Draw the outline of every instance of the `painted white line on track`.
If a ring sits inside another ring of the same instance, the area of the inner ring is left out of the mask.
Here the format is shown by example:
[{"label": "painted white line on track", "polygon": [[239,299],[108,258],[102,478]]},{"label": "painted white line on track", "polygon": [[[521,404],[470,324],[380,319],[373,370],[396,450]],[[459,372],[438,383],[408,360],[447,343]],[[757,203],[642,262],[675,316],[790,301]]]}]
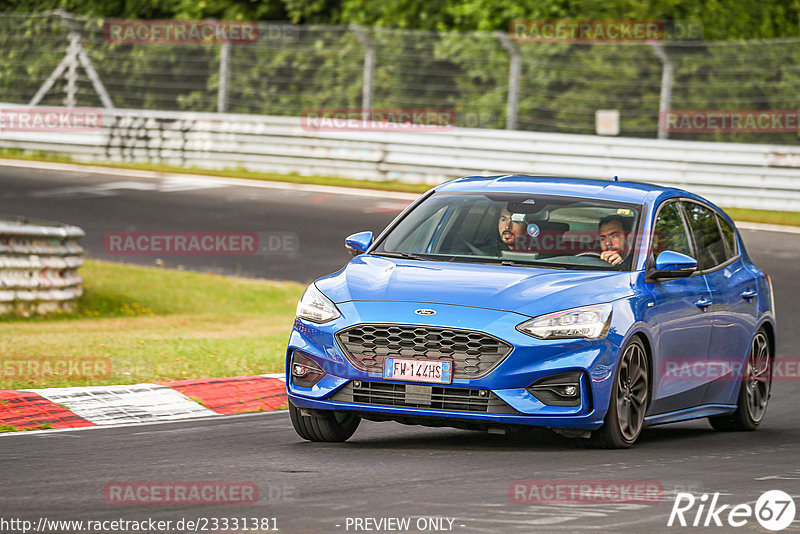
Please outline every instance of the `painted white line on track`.
[{"label": "painted white line on track", "polygon": [[[204,187],[212,187],[212,182],[217,186],[235,186],[297,191],[378,198],[387,198],[412,201],[418,198],[419,194],[335,186],[331,186],[285,182],[274,182],[262,180],[222,177],[211,175],[205,175],[157,172],[131,169],[62,163],[4,159],[0,158],[0,166],[17,167],[39,170],[45,170],[114,176],[154,180],[169,180],[169,191],[175,191],[191,189],[191,184],[203,180]],[[185,182],[186,188],[180,187]]]}]

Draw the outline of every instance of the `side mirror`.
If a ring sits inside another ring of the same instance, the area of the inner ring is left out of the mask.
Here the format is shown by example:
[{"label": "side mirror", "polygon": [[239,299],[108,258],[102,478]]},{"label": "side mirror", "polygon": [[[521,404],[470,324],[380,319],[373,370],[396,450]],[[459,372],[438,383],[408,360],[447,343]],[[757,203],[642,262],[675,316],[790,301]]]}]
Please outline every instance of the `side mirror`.
[{"label": "side mirror", "polygon": [[684,254],[668,250],[660,253],[655,261],[655,270],[651,274],[651,278],[673,278],[691,276],[697,269],[698,264],[696,259]]},{"label": "side mirror", "polygon": [[345,249],[353,256],[355,256],[365,252],[371,245],[373,241],[373,233],[370,231],[365,231],[348,236],[345,240]]}]

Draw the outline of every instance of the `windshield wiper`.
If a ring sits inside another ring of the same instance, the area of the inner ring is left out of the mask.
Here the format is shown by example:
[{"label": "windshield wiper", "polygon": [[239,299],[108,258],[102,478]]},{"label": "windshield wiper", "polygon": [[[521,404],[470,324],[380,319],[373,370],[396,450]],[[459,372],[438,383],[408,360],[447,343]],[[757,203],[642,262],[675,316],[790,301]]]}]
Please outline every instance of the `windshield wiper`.
[{"label": "windshield wiper", "polygon": [[406,252],[392,252],[383,251],[379,252],[373,253],[374,255],[398,258],[419,260],[424,261],[434,261],[435,258],[432,258],[431,255],[422,255],[414,253]]},{"label": "windshield wiper", "polygon": [[500,265],[529,267],[532,266],[553,269],[563,270],[567,270],[568,268],[564,266],[553,264],[546,262],[537,262],[533,261],[529,262],[518,262],[511,260],[501,260]]}]

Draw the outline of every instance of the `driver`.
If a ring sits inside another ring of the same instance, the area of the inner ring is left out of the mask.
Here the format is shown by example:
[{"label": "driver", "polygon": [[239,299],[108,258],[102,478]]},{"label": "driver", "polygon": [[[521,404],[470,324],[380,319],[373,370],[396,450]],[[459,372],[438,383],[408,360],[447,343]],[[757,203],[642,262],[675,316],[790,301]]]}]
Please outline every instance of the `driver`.
[{"label": "driver", "polygon": [[510,213],[507,208],[503,208],[498,220],[498,230],[503,246],[508,250],[514,250],[527,236],[526,230],[527,226],[524,220],[523,214],[519,213]]},{"label": "driver", "polygon": [[609,215],[600,220],[598,228],[598,235],[602,251],[600,255],[601,259],[613,265],[620,265],[626,260],[630,252],[629,248],[630,234],[626,220],[621,215]]}]

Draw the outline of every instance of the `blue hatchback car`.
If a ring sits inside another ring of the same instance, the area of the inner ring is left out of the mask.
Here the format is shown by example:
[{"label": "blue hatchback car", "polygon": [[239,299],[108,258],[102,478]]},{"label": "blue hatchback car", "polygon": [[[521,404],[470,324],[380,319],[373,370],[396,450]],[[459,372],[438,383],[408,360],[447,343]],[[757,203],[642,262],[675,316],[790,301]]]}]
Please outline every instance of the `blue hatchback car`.
[{"label": "blue hatchback car", "polygon": [[706,417],[717,430],[754,430],[763,419],[770,394],[776,339],[775,315],[770,278],[753,264],[731,219],[715,205],[687,191],[641,183],[511,175],[455,179],[431,190],[402,212],[375,241],[370,231],[348,236],[344,245],[355,257],[343,268],[310,284],[299,303],[286,357],[289,409],[294,428],[302,438],[313,441],[344,441],[354,433],[361,419],[498,431],[521,425],[548,427],[565,436],[588,439],[594,447],[629,448],[647,426]]}]

